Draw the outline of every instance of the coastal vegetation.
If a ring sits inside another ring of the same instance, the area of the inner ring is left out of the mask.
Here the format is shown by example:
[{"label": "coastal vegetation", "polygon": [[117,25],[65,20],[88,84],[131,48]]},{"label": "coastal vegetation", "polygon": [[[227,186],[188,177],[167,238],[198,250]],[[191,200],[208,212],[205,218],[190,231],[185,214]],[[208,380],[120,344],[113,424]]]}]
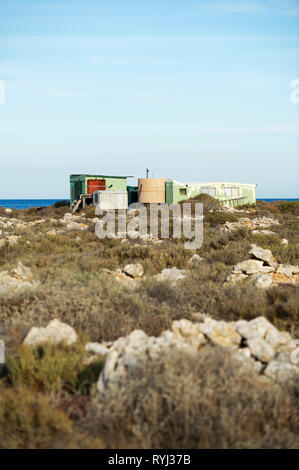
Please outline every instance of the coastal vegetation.
[{"label": "coastal vegetation", "polygon": [[[226,282],[234,266],[247,259],[252,243],[270,251],[279,265],[299,266],[299,202],[259,202],[254,206],[240,208],[236,211],[226,211],[212,198],[205,196],[191,201],[204,203],[204,238],[202,248],[195,250],[186,250],[182,240],[143,240],[97,239],[95,232],[94,210],[91,206],[74,218],[70,216],[67,202],[55,206],[8,212],[0,207],[0,277],[12,276],[18,262],[31,272],[35,288],[0,288],[0,338],[5,342],[7,371],[0,380],[0,448],[113,447],[208,448],[299,447],[298,413],[299,383],[297,378],[282,385],[244,368],[224,349],[213,345],[207,346],[196,358],[183,351],[166,352],[148,363],[147,367],[126,384],[126,389],[113,388],[99,399],[96,384],[106,358],[98,354],[95,360],[86,360],[84,345],[88,342],[108,345],[138,329],[150,336],[158,337],[176,321],[186,319],[193,323],[203,314],[218,321],[235,322],[263,316],[281,331],[287,332],[294,338],[299,338],[299,283],[282,278],[281,284],[262,290],[250,280],[233,284]],[[76,344],[25,345],[24,339],[32,327],[46,327],[53,318],[72,326],[79,336]],[[144,273],[135,281],[119,273],[126,264],[142,264]],[[176,268],[185,276],[177,283],[157,277],[162,271]],[[270,219],[269,227],[256,229],[255,224],[263,218]]]}]

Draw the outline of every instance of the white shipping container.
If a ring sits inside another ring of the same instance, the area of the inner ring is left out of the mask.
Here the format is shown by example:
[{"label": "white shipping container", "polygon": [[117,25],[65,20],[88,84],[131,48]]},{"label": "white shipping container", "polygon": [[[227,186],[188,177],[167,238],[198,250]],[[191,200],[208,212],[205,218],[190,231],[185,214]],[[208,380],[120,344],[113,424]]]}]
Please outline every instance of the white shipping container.
[{"label": "white shipping container", "polygon": [[115,210],[128,209],[128,191],[115,191],[111,190],[111,191],[98,190],[93,192],[93,204],[97,207],[102,210]]}]

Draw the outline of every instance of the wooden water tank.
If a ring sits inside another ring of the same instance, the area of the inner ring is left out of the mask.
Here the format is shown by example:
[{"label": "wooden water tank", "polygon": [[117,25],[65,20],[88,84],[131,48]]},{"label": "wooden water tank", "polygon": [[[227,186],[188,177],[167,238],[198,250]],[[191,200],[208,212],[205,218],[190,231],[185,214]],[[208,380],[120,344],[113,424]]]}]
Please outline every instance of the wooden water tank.
[{"label": "wooden water tank", "polygon": [[165,203],[166,197],[165,184],[167,180],[166,178],[142,178],[138,180],[138,195],[139,193],[138,201],[141,203]]}]

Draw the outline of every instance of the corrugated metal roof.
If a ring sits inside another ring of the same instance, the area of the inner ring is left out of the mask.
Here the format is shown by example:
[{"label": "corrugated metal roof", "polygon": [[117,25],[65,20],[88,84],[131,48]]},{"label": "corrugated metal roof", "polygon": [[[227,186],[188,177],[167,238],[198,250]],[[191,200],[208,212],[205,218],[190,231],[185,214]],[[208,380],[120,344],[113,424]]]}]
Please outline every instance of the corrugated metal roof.
[{"label": "corrugated metal roof", "polygon": [[70,177],[76,176],[93,177],[113,178],[130,178],[135,177],[131,175],[115,176],[111,175],[95,174],[71,174]]}]

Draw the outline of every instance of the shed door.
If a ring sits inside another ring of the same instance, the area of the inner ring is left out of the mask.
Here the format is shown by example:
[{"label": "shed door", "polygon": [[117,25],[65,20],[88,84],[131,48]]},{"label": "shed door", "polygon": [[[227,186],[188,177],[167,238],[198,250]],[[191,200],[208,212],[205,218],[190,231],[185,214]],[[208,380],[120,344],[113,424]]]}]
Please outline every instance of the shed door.
[{"label": "shed door", "polygon": [[87,190],[88,194],[94,194],[92,193],[96,190],[105,190],[106,188],[106,183],[105,179],[89,179],[87,183]]},{"label": "shed door", "polygon": [[75,191],[74,198],[77,199],[79,198],[82,192],[82,186],[83,186],[81,181],[80,180],[76,181],[75,181],[74,187],[75,185]]}]

